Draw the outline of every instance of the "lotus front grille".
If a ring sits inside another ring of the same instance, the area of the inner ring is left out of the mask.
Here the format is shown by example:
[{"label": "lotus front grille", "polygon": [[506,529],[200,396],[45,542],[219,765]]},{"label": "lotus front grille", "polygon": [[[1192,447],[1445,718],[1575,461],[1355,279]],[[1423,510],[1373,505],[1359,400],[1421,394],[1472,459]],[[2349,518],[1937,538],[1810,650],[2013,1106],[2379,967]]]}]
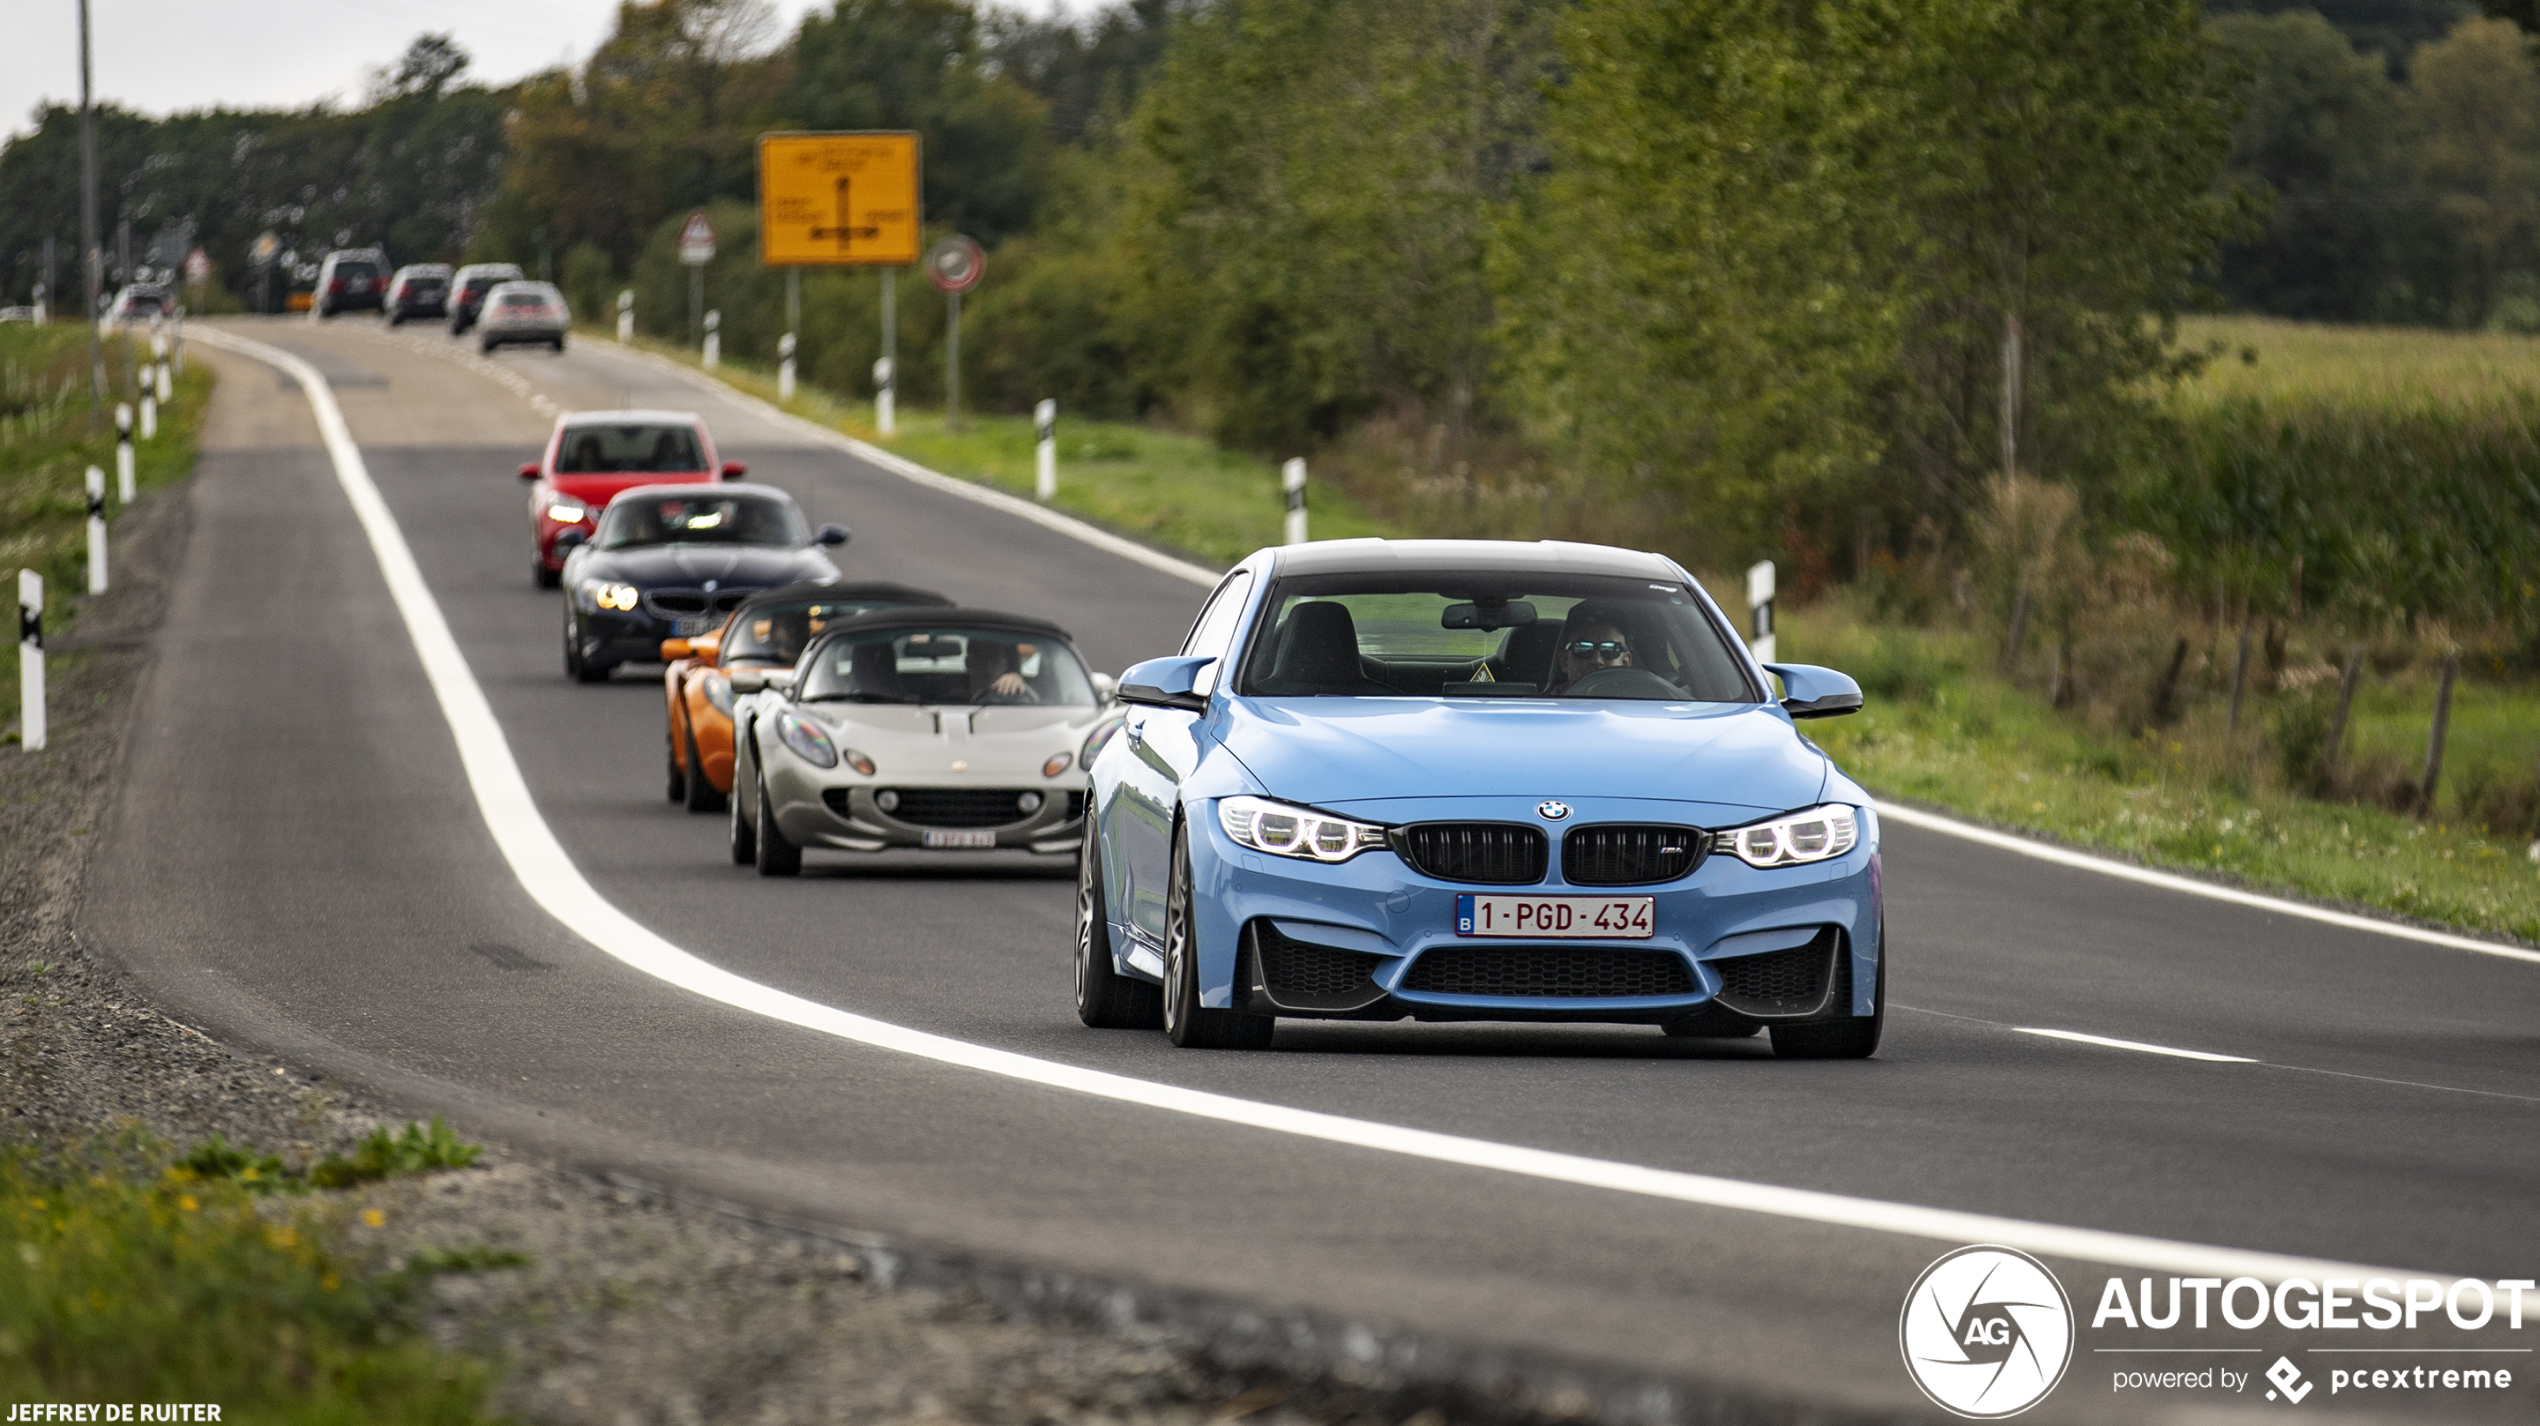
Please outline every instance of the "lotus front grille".
[{"label": "lotus front grille", "polygon": [[974,829],[1014,825],[1036,816],[1054,794],[1033,789],[891,788],[877,790],[874,804],[895,820],[911,825],[948,829]]},{"label": "lotus front grille", "polygon": [[1422,954],[1400,985],[1401,990],[1463,996],[1518,998],[1605,998],[1690,996],[1698,988],[1685,958],[1672,952],[1550,946],[1444,946]]},{"label": "lotus front grille", "polygon": [[1702,829],[1662,825],[1587,825],[1574,829],[1564,838],[1562,864],[1564,881],[1577,886],[1618,886],[1663,883],[1684,877],[1701,864],[1710,845],[1710,833]]},{"label": "lotus front grille", "polygon": [[1401,828],[1395,835],[1396,852],[1419,872],[1436,879],[1471,884],[1529,885],[1543,881],[1548,867],[1548,843],[1541,829],[1520,824],[1486,823],[1428,823]]}]

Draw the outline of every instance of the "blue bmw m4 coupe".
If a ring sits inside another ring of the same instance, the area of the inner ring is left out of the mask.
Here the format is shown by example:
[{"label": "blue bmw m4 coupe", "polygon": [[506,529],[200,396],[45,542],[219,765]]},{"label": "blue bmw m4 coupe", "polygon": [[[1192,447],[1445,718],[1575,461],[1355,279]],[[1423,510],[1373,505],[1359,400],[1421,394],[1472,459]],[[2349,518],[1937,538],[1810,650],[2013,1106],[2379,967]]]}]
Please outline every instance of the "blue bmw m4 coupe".
[{"label": "blue bmw m4 coupe", "polygon": [[1659,555],[1574,543],[1349,540],[1261,550],[1224,577],[1175,656],[1137,663],[1120,676],[1125,719],[1094,760],[1078,892],[1074,978],[1080,1018],[1093,1027],[1162,1027],[1176,1046],[1267,1048],[1278,1018],[1643,1022],[1680,1036],[1745,1036],[1765,1028],[1782,1057],[1864,1057],[1878,1047],[1886,986],[1877,816],[1869,798],[1793,722],[1859,710],[1858,684],[1822,667],[1756,664],[1722,612],[1680,566]]}]

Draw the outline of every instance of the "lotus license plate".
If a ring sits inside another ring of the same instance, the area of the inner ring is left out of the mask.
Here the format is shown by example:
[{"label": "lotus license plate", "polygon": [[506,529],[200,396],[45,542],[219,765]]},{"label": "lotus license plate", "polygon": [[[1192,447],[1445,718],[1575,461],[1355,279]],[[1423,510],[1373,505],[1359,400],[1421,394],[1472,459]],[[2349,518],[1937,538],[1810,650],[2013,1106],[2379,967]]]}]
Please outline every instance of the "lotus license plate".
[{"label": "lotus license plate", "polygon": [[1560,897],[1466,894],[1457,896],[1456,929],[1459,936],[1522,939],[1646,939],[1653,935],[1654,897]]},{"label": "lotus license plate", "polygon": [[991,830],[927,830],[922,835],[923,846],[932,849],[993,849],[996,845],[996,834]]}]

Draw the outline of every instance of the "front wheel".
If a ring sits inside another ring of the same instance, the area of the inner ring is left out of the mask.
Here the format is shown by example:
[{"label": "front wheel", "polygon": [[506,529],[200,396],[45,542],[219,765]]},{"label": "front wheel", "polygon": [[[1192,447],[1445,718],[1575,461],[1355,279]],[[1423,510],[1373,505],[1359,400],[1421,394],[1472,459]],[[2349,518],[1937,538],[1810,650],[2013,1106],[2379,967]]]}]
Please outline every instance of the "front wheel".
[{"label": "front wheel", "polygon": [[673,803],[685,803],[690,774],[681,762],[679,740],[675,727],[666,727],[665,746],[666,781],[666,798]]},{"label": "front wheel", "polygon": [[1076,1006],[1082,1023],[1093,1028],[1161,1029],[1163,1022],[1162,988],[1118,973],[1111,953],[1096,817],[1088,815],[1081,856],[1077,892],[1074,958]]},{"label": "front wheel", "polygon": [[[1886,970],[1890,956],[1882,917],[1878,930],[1879,957],[1874,982],[1872,1013],[1865,1017],[1847,1017],[1810,1024],[1772,1025],[1770,1035],[1776,1057],[1799,1059],[1856,1059],[1872,1057],[1879,1045],[1883,1028]],[[1849,957],[1850,949],[1847,945],[1842,953]]]},{"label": "front wheel", "polygon": [[533,555],[533,586],[541,590],[553,590],[561,587],[561,570],[547,568],[543,558]]},{"label": "front wheel", "polygon": [[1178,1048],[1269,1049],[1275,1032],[1276,1019],[1231,1009],[1209,1009],[1202,1004],[1195,941],[1192,878],[1186,825],[1176,825],[1167,902],[1162,1020],[1167,1037]]},{"label": "front wheel", "polygon": [[743,866],[755,865],[757,857],[757,841],[754,821],[749,813],[745,811],[738,755],[743,745],[743,732],[736,725],[735,748],[735,772],[732,793],[727,800],[729,849],[732,863]]},{"label": "front wheel", "polygon": [[710,813],[721,809],[727,800],[725,795],[717,793],[704,773],[695,735],[693,718],[684,720],[686,783],[684,794],[685,807],[692,813]]},{"label": "front wheel", "polygon": [[754,787],[756,810],[754,829],[757,871],[764,877],[789,877],[799,874],[802,862],[801,849],[788,841],[774,819],[772,800],[768,793],[762,769]]}]

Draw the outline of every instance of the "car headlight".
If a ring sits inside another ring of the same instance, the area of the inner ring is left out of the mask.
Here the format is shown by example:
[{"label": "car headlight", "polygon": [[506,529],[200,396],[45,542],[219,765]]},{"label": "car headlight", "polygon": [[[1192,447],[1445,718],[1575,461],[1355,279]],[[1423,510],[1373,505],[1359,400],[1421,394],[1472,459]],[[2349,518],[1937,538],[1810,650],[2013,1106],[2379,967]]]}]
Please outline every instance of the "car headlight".
[{"label": "car headlight", "polygon": [[789,711],[781,711],[775,719],[777,733],[784,745],[808,762],[823,768],[835,767],[839,760],[837,749],[824,730],[812,722]]},{"label": "car headlight", "polygon": [[1223,798],[1217,806],[1222,829],[1241,846],[1282,856],[1336,863],[1387,844],[1387,829],[1281,803],[1247,796]]},{"label": "car headlight", "polygon": [[1125,722],[1125,714],[1114,714],[1099,721],[1088,734],[1077,756],[1078,765],[1089,770],[1099,754]]},{"label": "car headlight", "polygon": [[728,718],[733,712],[733,696],[729,678],[723,674],[710,672],[703,675],[700,680],[701,691],[708,704]]},{"label": "car headlight", "polygon": [[588,509],[577,503],[566,501],[556,501],[547,506],[546,514],[554,522],[566,525],[577,525],[588,517]]},{"label": "car headlight", "polygon": [[1858,840],[1858,821],[1853,807],[1830,804],[1717,834],[1716,845],[1754,867],[1765,868],[1811,863],[1839,857],[1853,849]]},{"label": "car headlight", "polygon": [[585,580],[582,585],[582,593],[594,608],[630,611],[635,610],[641,594],[633,585],[597,580]]}]

